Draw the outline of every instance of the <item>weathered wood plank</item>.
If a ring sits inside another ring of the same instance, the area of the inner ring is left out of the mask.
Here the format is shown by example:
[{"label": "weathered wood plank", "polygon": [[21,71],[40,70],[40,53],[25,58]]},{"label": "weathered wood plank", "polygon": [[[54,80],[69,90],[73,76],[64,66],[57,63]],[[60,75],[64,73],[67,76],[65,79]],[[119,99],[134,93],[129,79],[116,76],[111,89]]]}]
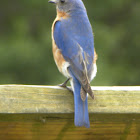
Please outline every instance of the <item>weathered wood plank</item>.
[{"label": "weathered wood plank", "polygon": [[139,140],[140,136],[140,115],[138,114],[90,114],[91,122],[91,127],[88,129],[83,127],[79,128],[80,127],[75,127],[73,121],[73,114],[39,114],[35,113],[37,114],[0,114],[0,139],[3,140],[57,140],[75,140],[73,139],[83,140],[87,139],[92,140]]},{"label": "weathered wood plank", "polygon": [[[74,111],[73,99],[73,95],[68,91],[64,89],[59,87],[49,86],[41,86],[19,85],[0,85],[0,113],[73,113]],[[92,100],[89,96],[89,112],[92,113],[140,113],[140,86],[136,86],[138,87],[92,87],[93,90],[95,95],[95,100]]]}]

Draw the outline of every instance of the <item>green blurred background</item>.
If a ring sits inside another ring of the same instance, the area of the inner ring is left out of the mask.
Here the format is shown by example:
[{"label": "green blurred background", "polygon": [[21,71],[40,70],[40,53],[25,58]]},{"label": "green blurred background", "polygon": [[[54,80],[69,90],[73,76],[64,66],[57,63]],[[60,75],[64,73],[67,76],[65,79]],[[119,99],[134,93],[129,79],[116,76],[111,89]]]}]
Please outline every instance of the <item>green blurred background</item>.
[{"label": "green blurred background", "polygon": [[[59,72],[54,62],[52,53],[51,40],[51,26],[54,19],[56,15],[55,6],[51,4],[49,4],[47,0],[7,0],[1,2],[0,7],[0,84],[29,84],[52,85],[58,84],[62,83],[65,79]],[[96,78],[93,80],[92,85],[100,86],[123,85],[140,85],[140,16],[140,0],[109,0],[105,1],[93,0],[84,0],[85,5],[87,9],[88,15],[94,31],[95,41],[95,47],[98,55],[98,59],[97,63],[98,67],[98,72]]]}]

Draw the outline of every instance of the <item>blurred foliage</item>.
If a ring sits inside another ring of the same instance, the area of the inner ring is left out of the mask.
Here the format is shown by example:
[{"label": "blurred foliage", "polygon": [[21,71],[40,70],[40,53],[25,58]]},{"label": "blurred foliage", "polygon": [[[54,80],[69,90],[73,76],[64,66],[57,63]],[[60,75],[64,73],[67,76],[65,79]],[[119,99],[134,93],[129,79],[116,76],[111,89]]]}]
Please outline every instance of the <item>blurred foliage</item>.
[{"label": "blurred foliage", "polygon": [[[62,83],[66,78],[60,74],[54,62],[52,53],[51,40],[51,26],[54,19],[56,15],[55,6],[48,3],[47,0],[25,0],[23,1],[15,0],[2,1],[0,7],[0,84],[42,84],[50,85]],[[93,28],[95,39],[95,47],[98,55],[98,59],[97,63],[98,67],[98,72],[96,77],[92,83],[92,85],[105,85],[103,86],[112,85],[139,85],[140,81],[140,35],[140,1],[136,0],[110,0],[106,1],[92,0],[84,0],[85,5]]]}]

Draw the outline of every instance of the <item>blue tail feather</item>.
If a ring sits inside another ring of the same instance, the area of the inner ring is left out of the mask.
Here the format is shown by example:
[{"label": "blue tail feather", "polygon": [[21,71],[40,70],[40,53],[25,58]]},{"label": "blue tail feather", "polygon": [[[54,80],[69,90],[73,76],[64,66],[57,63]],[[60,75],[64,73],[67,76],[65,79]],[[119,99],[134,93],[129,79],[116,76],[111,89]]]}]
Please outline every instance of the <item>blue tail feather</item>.
[{"label": "blue tail feather", "polygon": [[88,128],[90,127],[89,117],[88,110],[88,101],[86,96],[86,100],[84,102],[81,98],[80,92],[81,88],[81,85],[78,81],[77,79],[73,79],[74,92],[74,96],[75,112],[75,126],[80,126],[78,127],[84,126]]}]

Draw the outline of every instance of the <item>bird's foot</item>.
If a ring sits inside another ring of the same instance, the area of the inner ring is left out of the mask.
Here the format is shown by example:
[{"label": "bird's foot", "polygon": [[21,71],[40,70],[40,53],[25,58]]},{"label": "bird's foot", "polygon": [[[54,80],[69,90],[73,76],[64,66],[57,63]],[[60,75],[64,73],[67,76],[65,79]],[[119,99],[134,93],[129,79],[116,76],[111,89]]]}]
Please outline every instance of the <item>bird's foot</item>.
[{"label": "bird's foot", "polygon": [[71,79],[69,77],[65,82],[57,86],[59,86],[65,88],[73,94],[73,93],[72,89],[66,86],[67,82]]},{"label": "bird's foot", "polygon": [[65,88],[73,94],[73,93],[72,89],[68,87],[63,85],[64,84],[59,84],[61,85],[57,85],[63,88]]}]

